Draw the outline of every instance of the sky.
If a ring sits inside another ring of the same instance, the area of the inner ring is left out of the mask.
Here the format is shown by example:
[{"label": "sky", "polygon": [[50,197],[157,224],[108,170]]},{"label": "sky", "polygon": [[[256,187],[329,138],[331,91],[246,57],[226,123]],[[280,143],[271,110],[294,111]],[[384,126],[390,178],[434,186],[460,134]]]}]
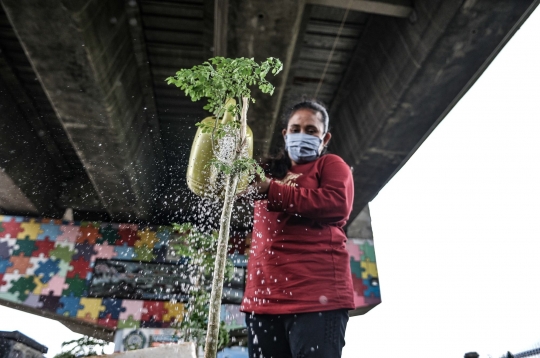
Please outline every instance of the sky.
[{"label": "sky", "polygon": [[[540,47],[537,42],[540,31],[540,10],[536,10],[479,79],[406,164],[382,190],[370,205],[382,299],[382,303],[366,314],[350,318],[342,358],[376,357],[462,357],[466,352],[475,351],[483,358],[498,357],[507,351],[516,353],[540,345],[540,161]],[[62,342],[80,337],[58,322],[0,306],[0,331],[18,330],[50,348],[47,358],[59,353]]]},{"label": "sky", "polygon": [[497,357],[508,351],[516,353],[540,345],[540,48],[540,10],[537,9],[496,58],[475,84],[427,139],[407,163],[380,192],[370,205],[382,299],[382,303],[364,316],[351,317],[347,329],[343,358],[374,357],[462,357],[466,352],[475,351],[482,357]]}]

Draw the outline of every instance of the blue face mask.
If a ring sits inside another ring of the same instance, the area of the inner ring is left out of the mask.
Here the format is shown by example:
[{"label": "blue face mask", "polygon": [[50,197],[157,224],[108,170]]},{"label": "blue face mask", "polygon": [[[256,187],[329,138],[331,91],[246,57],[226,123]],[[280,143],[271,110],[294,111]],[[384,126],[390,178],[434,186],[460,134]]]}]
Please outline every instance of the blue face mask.
[{"label": "blue face mask", "polygon": [[299,164],[306,163],[316,160],[319,156],[319,148],[322,142],[322,139],[316,136],[311,135],[302,133],[294,133],[285,135],[285,147],[291,159],[295,162]]}]

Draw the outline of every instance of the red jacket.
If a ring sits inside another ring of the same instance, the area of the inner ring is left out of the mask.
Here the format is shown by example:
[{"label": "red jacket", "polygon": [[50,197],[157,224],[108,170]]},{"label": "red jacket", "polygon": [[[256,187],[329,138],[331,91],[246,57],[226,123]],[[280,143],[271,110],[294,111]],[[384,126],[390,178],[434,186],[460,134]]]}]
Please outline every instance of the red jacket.
[{"label": "red jacket", "polygon": [[347,239],[343,229],[352,209],[353,197],[353,181],[350,168],[339,156],[328,154],[312,162],[293,166],[283,180],[273,180],[270,184],[267,200],[255,201],[254,222],[251,249],[248,264],[246,286],[241,311],[260,314],[280,314],[325,311],[343,308],[354,309],[353,289],[348,252],[345,247]]}]

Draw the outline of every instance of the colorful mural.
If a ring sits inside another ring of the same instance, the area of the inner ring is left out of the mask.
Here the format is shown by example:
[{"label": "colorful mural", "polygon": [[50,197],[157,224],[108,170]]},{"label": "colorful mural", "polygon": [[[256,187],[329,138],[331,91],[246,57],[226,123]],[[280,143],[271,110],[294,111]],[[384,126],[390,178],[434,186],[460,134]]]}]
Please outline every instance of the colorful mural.
[{"label": "colorful mural", "polygon": [[381,296],[379,284],[379,279],[376,262],[373,240],[369,239],[362,239],[350,238],[347,242],[346,246],[350,256],[350,263],[353,281],[355,305],[358,309],[354,311],[358,314],[362,314],[366,312],[370,309],[381,303]]},{"label": "colorful mural", "polygon": [[[140,227],[135,224],[125,224],[82,222],[63,222],[58,220],[0,216],[0,299],[20,304],[114,329],[129,328],[168,328],[174,322],[181,319],[184,311],[184,303],[160,300],[107,298],[90,297],[89,290],[96,260],[124,260],[154,263],[170,262],[167,252],[168,243],[174,238],[170,227]],[[347,247],[350,257],[357,309],[353,314],[362,314],[381,302],[373,240],[353,239],[348,240]],[[243,313],[238,311],[239,305],[227,304],[222,306],[222,318],[230,329],[245,326]],[[231,256],[236,266],[245,267],[246,259],[244,255],[245,243],[241,245],[232,240],[233,246],[243,248]]]},{"label": "colorful mural", "polygon": [[[140,227],[134,224],[120,224],[85,222],[73,223],[47,219],[37,219],[8,216],[0,216],[0,300],[5,300],[36,308],[60,315],[67,316],[110,328],[138,328],[142,327],[167,328],[174,322],[181,319],[184,311],[184,304],[172,301],[107,298],[89,297],[89,291],[94,265],[97,259],[109,259],[159,263],[167,262],[167,245],[173,236],[170,227]],[[222,318],[236,328],[243,319],[226,313]],[[223,312],[238,312],[234,305],[223,305]],[[235,255],[234,262],[243,262],[241,255]]]}]

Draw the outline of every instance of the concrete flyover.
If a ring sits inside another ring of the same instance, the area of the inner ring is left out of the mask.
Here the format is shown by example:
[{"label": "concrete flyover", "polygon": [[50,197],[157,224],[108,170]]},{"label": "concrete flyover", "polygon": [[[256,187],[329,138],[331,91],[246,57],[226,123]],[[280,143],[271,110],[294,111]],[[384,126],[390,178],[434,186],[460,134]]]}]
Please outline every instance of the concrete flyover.
[{"label": "concrete flyover", "polygon": [[0,209],[4,214],[60,217],[66,208],[73,208],[76,220],[130,221],[163,224],[184,219],[196,199],[189,199],[184,177],[195,123],[204,116],[201,103],[191,103],[179,90],[165,84],[164,79],[183,67],[191,67],[214,55],[255,57],[258,61],[273,55],[284,61],[286,70],[274,80],[277,88],[273,97],[256,96],[257,101],[250,109],[250,124],[253,128],[257,156],[265,155],[281,144],[279,120],[290,104],[301,96],[316,96],[329,106],[334,137],[329,149],[342,157],[353,167],[356,192],[354,219],[410,157],[468,89],[536,7],[539,0],[421,0],[281,1],[243,0],[198,0],[173,2],[156,0],[106,1],[96,0],[2,0],[0,14]]}]

